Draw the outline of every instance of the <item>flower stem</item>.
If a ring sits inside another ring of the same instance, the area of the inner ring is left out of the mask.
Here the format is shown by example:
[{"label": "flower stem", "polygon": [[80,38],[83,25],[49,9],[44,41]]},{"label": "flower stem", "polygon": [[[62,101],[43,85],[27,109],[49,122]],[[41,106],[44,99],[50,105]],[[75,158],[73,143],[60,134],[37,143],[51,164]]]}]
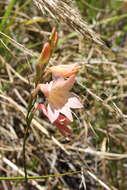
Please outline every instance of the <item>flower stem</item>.
[{"label": "flower stem", "polygon": [[[52,174],[41,176],[27,176],[27,179],[42,179],[52,177],[61,177],[67,175],[75,175],[82,172],[81,170],[77,171],[73,171],[67,172],[60,174]],[[26,177],[0,177],[0,180],[23,180],[24,182],[25,178]],[[84,170],[83,172],[85,172]]]},{"label": "flower stem", "polygon": [[32,96],[31,94],[28,105],[28,110],[26,118],[26,126],[24,135],[23,144],[23,164],[25,176],[25,179],[24,179],[27,187],[27,178],[28,180],[27,173],[27,167],[26,164],[27,166],[26,161],[26,150],[25,145],[26,147],[26,141],[28,137],[28,131],[30,127],[31,122],[33,118],[33,111],[32,110],[36,101],[37,95],[34,99]]},{"label": "flower stem", "polygon": [[27,184],[27,174],[26,161],[26,156],[25,155],[26,151],[25,147],[27,138],[28,138],[28,134],[27,136],[28,132],[30,126],[27,121],[27,125],[25,131],[23,142],[23,162],[25,177],[25,181]]}]

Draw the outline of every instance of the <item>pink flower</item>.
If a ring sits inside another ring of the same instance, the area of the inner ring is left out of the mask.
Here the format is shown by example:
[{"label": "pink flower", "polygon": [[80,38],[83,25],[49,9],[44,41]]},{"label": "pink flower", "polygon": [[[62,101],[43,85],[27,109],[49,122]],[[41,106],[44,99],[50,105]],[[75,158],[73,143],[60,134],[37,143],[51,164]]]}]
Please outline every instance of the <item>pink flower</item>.
[{"label": "pink flower", "polygon": [[71,88],[72,88],[75,81],[75,75],[70,76],[67,80],[63,80],[65,79],[59,75],[55,74],[53,74],[53,81],[52,81],[49,83],[43,84],[39,84],[36,89],[34,93],[33,92],[33,97],[36,95],[39,90],[41,90],[44,94],[46,97],[48,101],[47,111],[48,115],[48,117],[51,123],[54,123],[57,119],[58,118],[60,113],[61,113],[65,116],[72,122],[73,120],[72,113],[70,108],[81,108],[83,107],[78,97],[74,93],[70,92]]},{"label": "pink flower", "polygon": [[[72,134],[72,131],[66,126],[69,124],[71,124],[71,121],[67,118],[64,116],[60,114],[56,120],[54,121],[54,125],[55,124],[57,128],[64,137],[66,137],[66,136],[65,132],[71,134]],[[35,111],[39,109],[41,109],[43,111],[44,115],[46,115],[49,119],[47,109],[45,105],[43,104],[39,104],[35,110]]]}]

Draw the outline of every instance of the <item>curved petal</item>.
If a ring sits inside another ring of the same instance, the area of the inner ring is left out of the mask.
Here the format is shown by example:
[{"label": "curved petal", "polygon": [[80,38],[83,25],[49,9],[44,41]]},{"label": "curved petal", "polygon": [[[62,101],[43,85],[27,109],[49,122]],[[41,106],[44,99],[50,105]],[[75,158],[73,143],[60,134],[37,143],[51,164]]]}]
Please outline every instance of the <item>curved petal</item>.
[{"label": "curved petal", "polygon": [[63,125],[56,125],[57,128],[62,135],[66,138],[67,136],[65,133],[65,132],[71,134],[72,134],[71,128],[70,130],[67,126]]},{"label": "curved petal", "polygon": [[63,75],[63,77],[67,77],[72,75],[76,73],[78,71],[79,67],[80,66],[76,63],[77,64],[72,64],[70,65],[71,69],[70,71],[68,67],[68,71],[66,71]]},{"label": "curved petal", "polygon": [[72,87],[75,81],[75,75],[71,75],[73,76],[70,76],[65,82],[62,77],[59,76],[53,84],[53,85],[50,91],[49,95],[48,100],[56,109],[61,109],[68,101],[69,96],[70,98],[70,93],[69,91]]},{"label": "curved petal", "polygon": [[69,99],[68,98],[68,102],[67,105],[71,108],[75,108],[73,109],[78,108],[82,108],[83,106],[80,101],[80,98],[72,93],[71,94],[71,95]]},{"label": "curved petal", "polygon": [[67,89],[66,91],[65,85],[66,81],[65,82],[62,76],[61,78],[61,76],[57,74],[53,74],[53,78],[54,76],[52,86],[50,90],[49,97],[48,95],[48,100],[50,103],[51,104],[57,109],[59,109],[63,107],[67,102],[70,95],[70,93]]},{"label": "curved petal", "polygon": [[52,73],[52,78],[54,83],[58,82],[56,81],[63,82],[64,80],[64,79],[61,75],[56,73]]},{"label": "curved petal", "polygon": [[48,86],[48,91],[50,92],[53,85],[53,81],[51,81]]},{"label": "curved petal", "polygon": [[75,81],[75,75],[70,76],[67,80],[63,80],[63,78],[59,75],[52,75],[56,77],[57,77],[54,81],[51,91],[56,91],[54,92],[60,91],[64,92],[64,93],[69,91],[73,86]]},{"label": "curved petal", "polygon": [[49,83],[45,83],[47,84],[42,84],[44,85],[40,86],[40,90],[41,90],[47,98],[49,96],[49,92],[50,84]]},{"label": "curved petal", "polygon": [[57,128],[62,135],[66,138],[68,136],[64,133],[66,132],[60,127],[62,126],[56,125]]},{"label": "curved petal", "polygon": [[58,122],[62,124],[63,125],[67,125],[72,123],[68,118],[60,114],[59,115],[59,116],[55,122]]},{"label": "curved petal", "polygon": [[[62,130],[70,134],[72,134],[72,130],[65,125],[62,125],[58,127],[61,127]],[[58,126],[58,125],[57,124],[57,126]]]},{"label": "curved petal", "polygon": [[32,95],[34,97],[37,95],[38,91],[42,89],[45,84],[38,84],[35,90]]},{"label": "curved petal", "polygon": [[70,109],[67,105],[66,103],[65,106],[61,109],[59,110],[61,114],[62,113],[64,115],[72,122],[73,120],[72,114]]},{"label": "curved petal", "polygon": [[78,71],[79,67],[79,66],[76,62],[76,64],[62,65],[54,66],[50,67],[48,71],[46,72],[48,73],[52,72],[50,73],[56,73],[64,77],[68,77],[74,74]]},{"label": "curved petal", "polygon": [[51,123],[52,123],[58,118],[59,114],[59,110],[54,108],[51,104],[48,104],[47,109],[48,113],[48,117]]},{"label": "curved petal", "polygon": [[44,115],[48,117],[48,114],[46,106],[43,104],[39,104],[35,109],[34,111],[38,111],[36,110],[41,109],[42,110]]},{"label": "curved petal", "polygon": [[73,87],[75,80],[75,75],[70,76],[66,81],[65,81],[63,86],[64,90],[68,91],[71,90],[72,86]]}]

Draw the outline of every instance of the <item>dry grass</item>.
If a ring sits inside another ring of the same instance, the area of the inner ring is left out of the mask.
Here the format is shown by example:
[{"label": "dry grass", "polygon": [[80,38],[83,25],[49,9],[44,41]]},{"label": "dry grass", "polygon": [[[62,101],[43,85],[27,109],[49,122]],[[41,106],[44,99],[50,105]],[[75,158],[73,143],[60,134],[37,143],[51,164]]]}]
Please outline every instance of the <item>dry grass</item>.
[{"label": "dry grass", "polygon": [[88,38],[94,42],[96,42],[98,44],[103,45],[102,41],[101,40],[97,34],[92,30],[91,29],[87,23],[82,19],[80,14],[79,14],[78,10],[72,9],[65,1],[61,0],[62,1],[54,0],[33,0],[34,2],[39,8],[42,12],[43,14],[47,12],[51,15],[50,16],[54,18],[54,19],[58,19],[60,22],[62,21],[68,25],[68,26],[73,28],[74,30],[79,32],[80,33],[86,38]]},{"label": "dry grass", "polygon": [[[126,162],[127,154],[127,114],[126,102],[127,77],[126,52],[127,50],[125,42],[111,53],[112,57],[102,51],[102,42],[98,36],[81,17],[74,7],[64,1],[56,1],[34,0],[34,2],[44,13],[50,13],[46,17],[36,8],[32,2],[21,9],[19,3],[15,4],[12,10],[6,27],[4,31],[0,32],[0,36],[1,44],[0,49],[3,51],[0,56],[0,124],[0,176],[23,176],[22,148],[25,124],[25,115],[27,111],[27,105],[29,97],[34,87],[33,81],[35,72],[35,66],[40,52],[43,44],[48,40],[52,26],[57,25],[59,36],[58,48],[50,61],[49,65],[80,63],[80,69],[77,75],[77,81],[73,90],[81,97],[84,108],[76,112],[75,120],[72,125],[73,135],[65,139],[61,136],[54,126],[52,126],[42,113],[36,113],[32,123],[27,142],[26,150],[28,173],[30,175],[43,175],[65,173],[69,171],[77,171],[81,170],[81,172],[75,175],[68,175],[38,180],[29,180],[29,190],[52,190],[58,189],[62,190],[79,189],[85,189],[96,190],[94,189],[122,190],[127,188],[127,160]],[[0,181],[0,189],[5,190],[13,189],[16,190],[25,190],[24,183],[17,183],[13,181],[4,182]],[[38,98],[38,102],[43,102],[44,99],[41,93]],[[43,17],[34,23],[34,16]],[[9,2],[0,4],[5,9]],[[27,22],[32,20],[32,25]],[[81,32],[81,35],[75,31]],[[55,21],[56,17],[59,22]]]}]

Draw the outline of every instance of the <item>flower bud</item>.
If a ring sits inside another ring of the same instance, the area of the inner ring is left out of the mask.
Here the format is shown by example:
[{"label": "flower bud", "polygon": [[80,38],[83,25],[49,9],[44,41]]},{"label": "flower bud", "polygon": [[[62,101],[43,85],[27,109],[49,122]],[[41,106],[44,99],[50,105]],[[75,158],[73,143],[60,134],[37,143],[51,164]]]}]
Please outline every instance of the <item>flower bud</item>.
[{"label": "flower bud", "polygon": [[57,34],[56,29],[57,28],[53,27],[51,35],[49,39],[50,46],[51,50],[51,55],[55,50],[57,45],[58,39],[58,32]]},{"label": "flower bud", "polygon": [[46,43],[43,48],[39,59],[38,62],[39,66],[42,67],[43,67],[43,65],[47,63],[49,61],[50,55],[50,47],[49,43]]},{"label": "flower bud", "polygon": [[41,76],[46,66],[46,65],[48,62],[50,58],[50,47],[49,43],[46,43],[43,48],[38,61],[36,73],[35,80],[36,85],[40,79]]}]

